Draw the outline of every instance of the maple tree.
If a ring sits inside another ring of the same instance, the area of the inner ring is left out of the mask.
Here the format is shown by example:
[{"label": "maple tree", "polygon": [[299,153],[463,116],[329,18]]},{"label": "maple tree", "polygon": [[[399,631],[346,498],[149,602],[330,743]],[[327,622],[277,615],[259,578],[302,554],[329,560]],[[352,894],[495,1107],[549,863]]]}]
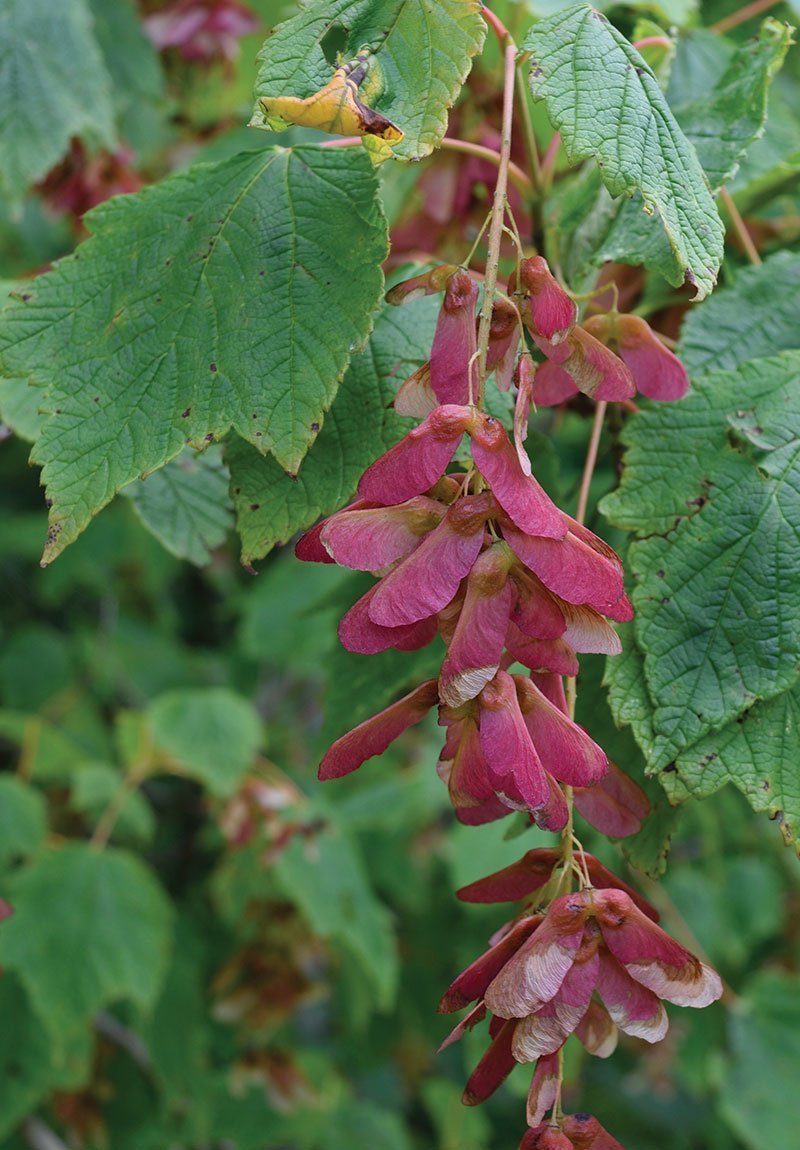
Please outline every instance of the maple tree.
[{"label": "maple tree", "polygon": [[[5,261],[0,318],[0,404],[9,495],[7,653],[0,660],[0,963],[0,1145],[314,1147],[651,1148],[668,1116],[678,1147],[791,1146],[800,980],[784,907],[797,882],[800,426],[798,70],[789,5],[673,2],[613,4],[455,0],[308,0],[295,9],[272,0],[0,0],[0,248]],[[18,478],[28,449],[48,506]],[[516,904],[509,921],[455,902]],[[467,1011],[449,1035],[436,1026],[439,1012]]]}]

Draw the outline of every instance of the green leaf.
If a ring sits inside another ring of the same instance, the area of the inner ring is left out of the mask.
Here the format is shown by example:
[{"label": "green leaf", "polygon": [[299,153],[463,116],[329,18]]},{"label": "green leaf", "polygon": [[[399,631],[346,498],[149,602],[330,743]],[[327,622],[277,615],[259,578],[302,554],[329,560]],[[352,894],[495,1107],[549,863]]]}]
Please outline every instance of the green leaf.
[{"label": "green leaf", "polygon": [[602,504],[612,521],[641,536],[630,548],[629,563],[635,582],[633,627],[637,651],[612,670],[612,704],[618,721],[631,721],[652,773],[669,767],[661,779],[674,800],[711,791],[730,779],[749,796],[755,807],[781,813],[787,838],[800,813],[800,786],[794,765],[800,748],[793,700],[798,684],[800,633],[800,587],[785,575],[800,559],[800,422],[796,401],[800,369],[800,353],[789,352],[777,357],[746,362],[737,370],[705,377],[681,404],[656,406],[633,419],[623,435],[629,449],[621,487]]},{"label": "green leaf", "polygon": [[172,960],[160,997],[154,1008],[141,1022],[141,1031],[153,1064],[153,1068],[169,1098],[179,1102],[195,1092],[208,1061],[210,1030],[210,1020],[205,994],[203,959],[203,941],[178,918]]},{"label": "green leaf", "polygon": [[24,295],[0,316],[0,352],[7,375],[31,375],[35,382],[48,386],[46,419],[35,452],[52,505],[45,563],[61,552],[120,488],[175,458],[187,443],[201,448],[231,428],[294,472],[321,425],[352,351],[364,344],[383,282],[380,264],[386,252],[385,226],[376,197],[376,177],[366,156],[354,149],[301,148],[242,154],[215,165],[199,165],[132,196],[112,198],[83,219],[94,235],[50,272],[27,285]]},{"label": "green leaf", "polygon": [[74,1035],[68,1049],[57,1049],[41,1022],[32,1011],[23,988],[13,974],[7,973],[0,980],[0,1015],[4,1022],[0,1030],[0,1138],[4,1138],[55,1089],[73,1090],[84,1084],[90,1073],[91,1038],[88,1031]]},{"label": "green leaf", "polygon": [[[0,420],[12,429],[18,437],[30,442],[36,441],[41,429],[42,417],[39,412],[41,397],[40,391],[29,386],[26,378],[0,378]],[[4,305],[8,302],[12,291],[21,290],[19,284],[13,281],[0,281],[0,304]]]},{"label": "green leaf", "polygon": [[749,150],[730,188],[740,212],[745,213],[766,209],[771,215],[777,206],[774,202],[778,197],[795,192],[800,184],[800,128],[795,111],[800,84],[780,74],[770,93],[769,102],[769,115],[763,136]]},{"label": "green leaf", "polygon": [[797,1129],[800,1124],[800,1097],[797,1090],[796,1068],[800,1057],[800,981],[795,974],[764,970],[753,978],[742,995],[730,1008],[729,1027],[731,1058],[724,1076],[720,1101],[723,1116],[743,1143],[752,1150],[762,1150],[766,1145],[772,1150],[795,1150]]},{"label": "green leaf", "polygon": [[440,304],[438,297],[426,297],[395,308],[384,304],[375,321],[375,328],[364,351],[353,358],[322,431],[303,462],[296,479],[287,476],[272,459],[264,459],[246,443],[235,438],[226,447],[244,564],[263,557],[275,546],[287,542],[297,531],[307,528],[319,518],[340,508],[355,490],[360,475],[373,460],[400,438],[409,425],[389,407],[398,385],[428,358]]},{"label": "green leaf", "polygon": [[114,147],[114,136],[110,81],[93,31],[91,16],[86,0],[61,0],[54,6],[51,0],[0,0],[0,152],[4,158],[0,172],[0,196],[18,203],[29,186],[44,176],[67,151],[71,138],[79,137],[93,146]]},{"label": "green leaf", "polygon": [[212,551],[222,545],[233,526],[232,510],[228,493],[229,475],[218,446],[213,445],[202,453],[186,451],[146,479],[133,484],[125,490],[142,522],[171,554],[200,566],[207,564],[212,559]]},{"label": "green leaf", "polygon": [[671,107],[692,104],[704,97],[711,99],[711,93],[728,69],[732,57],[736,54],[737,46],[733,41],[704,27],[692,27],[678,36],[676,55],[670,74],[667,97]]},{"label": "green leaf", "polygon": [[651,69],[625,38],[596,10],[579,4],[554,17],[535,23],[522,47],[531,53],[531,87],[535,99],[545,99],[551,122],[560,131],[570,162],[596,158],[603,182],[612,196],[640,194],[644,210],[659,217],[671,249],[671,265],[664,269],[669,282],[677,286],[689,281],[696,289],[696,299],[702,299],[713,289],[723,254],[724,232],[706,178],[695,153],[677,123]]},{"label": "green leaf", "polygon": [[[608,690],[608,704],[618,727],[629,727],[647,762],[651,754],[654,740],[653,721],[653,705],[647,692],[643,655],[636,643],[632,622],[617,627],[622,644],[622,654],[606,658],[603,684]],[[659,785],[647,777],[635,776],[648,795],[652,807],[639,832],[621,842],[624,856],[630,864],[653,878],[657,878],[665,872],[672,838],[678,827],[680,808],[671,805],[664,791],[668,775],[662,774],[658,776]]]},{"label": "green leaf", "polygon": [[368,1100],[352,1099],[345,1102],[332,1118],[323,1143],[325,1150],[352,1150],[353,1146],[368,1147],[372,1150],[411,1150],[411,1140],[405,1125],[398,1114],[387,1108],[383,1108]]},{"label": "green leaf", "polygon": [[621,844],[624,857],[630,864],[655,880],[665,873],[672,839],[678,829],[680,817],[680,808],[671,805],[664,793],[653,794],[651,786],[658,790],[656,783],[649,786],[645,782],[645,788],[651,800],[651,808],[639,831]]},{"label": "green leaf", "polygon": [[[799,168],[800,129],[795,112],[799,91],[792,66],[782,70],[770,85],[769,114],[764,130],[748,149],[739,171],[729,185],[741,212],[745,212],[760,204],[765,204],[782,190],[797,183]],[[693,104],[700,111],[704,100],[715,103],[714,89],[719,87],[724,74],[732,72],[731,61],[738,51],[743,64],[747,65],[747,45],[738,48],[734,41],[703,28],[696,28],[681,36],[668,92],[668,99],[682,125],[681,108]],[[756,103],[753,110],[758,106],[757,87],[753,93]]]},{"label": "green leaf", "polygon": [[272,559],[260,573],[243,602],[239,638],[242,651],[250,659],[281,671],[282,675],[300,675],[317,679],[324,674],[327,658],[338,641],[336,633],[339,616],[326,597],[342,583],[351,579],[351,573],[335,564],[301,563],[289,549]]},{"label": "green leaf", "polygon": [[[751,967],[764,943],[781,935],[783,927],[781,873],[770,858],[744,856],[725,858],[723,867],[709,868],[687,865],[673,867],[665,883],[667,893],[694,934],[704,939],[712,962],[725,973],[743,971]],[[709,810],[703,813],[714,819],[715,813]]]},{"label": "green leaf", "polygon": [[[645,765],[639,748],[626,723],[622,728],[615,721],[609,708],[608,693],[604,680],[604,669],[625,656],[604,657],[597,655],[585,655],[581,660],[577,685],[576,720],[606,752],[608,756],[624,771],[638,782],[642,781]],[[621,635],[627,625],[620,626]]]},{"label": "green leaf", "polygon": [[[728,42],[701,29],[689,33],[680,42],[667,98],[680,128],[697,151],[698,157],[715,190],[731,178],[748,148],[762,135],[766,118],[767,90],[791,43],[789,26],[767,19],[762,26],[760,37],[736,51]],[[556,186],[549,205],[550,227],[557,228],[560,253],[567,278],[579,286],[591,268],[610,260],[649,267],[671,281],[674,257],[659,221],[642,213],[638,200],[615,202],[602,186],[600,172],[588,168],[560,187]]]},{"label": "green leaf", "polygon": [[3,708],[0,712],[0,735],[20,748],[20,763],[24,765],[27,775],[37,780],[59,782],[68,782],[76,760],[81,754],[81,748],[70,736],[40,716]]},{"label": "green leaf", "polygon": [[653,728],[653,704],[648,695],[643,655],[637,645],[632,623],[624,623],[616,627],[622,644],[622,653],[607,659],[603,683],[608,689],[609,706],[618,726],[629,726],[646,759],[651,755],[655,736]]},{"label": "green leaf", "polygon": [[[624,7],[638,11],[643,10],[654,13],[667,23],[682,26],[691,20],[697,11],[700,0],[649,0],[627,0]],[[572,6],[572,0],[524,0],[526,8],[537,18],[554,15]],[[602,11],[620,7],[620,0],[599,0],[595,7]]]},{"label": "green leaf", "polygon": [[[662,787],[646,775],[646,763],[642,751],[649,746],[652,735],[647,725],[651,721],[652,706],[649,699],[637,700],[639,691],[645,690],[638,648],[634,644],[631,624],[623,624],[618,628],[623,644],[622,655],[605,658],[589,655],[582,657],[577,689],[576,719],[619,767],[646,791],[651,808],[638,833],[620,840],[622,851],[627,861],[653,878],[664,873],[672,836],[676,829],[678,809],[670,805]],[[611,678],[612,690],[608,689]]]},{"label": "green leaf", "polygon": [[437,1150],[484,1150],[490,1144],[491,1128],[487,1115],[478,1107],[465,1107],[461,1101],[462,1089],[451,1081],[443,1078],[430,1078],[423,1084],[422,1097],[426,1108],[436,1128],[437,1136]]},{"label": "green leaf", "polygon": [[800,778],[797,767],[800,750],[800,686],[796,685],[771,700],[757,703],[720,731],[707,735],[678,756],[674,771],[662,773],[659,777],[672,802],[681,802],[690,797],[704,799],[728,783],[732,783],[744,794],[755,811],[765,813],[776,822],[787,845],[793,845],[800,853]]},{"label": "green leaf", "polygon": [[156,748],[178,772],[196,779],[208,788],[212,794],[225,797],[230,795],[250,768],[262,741],[261,725],[257,714],[247,701],[228,688],[187,688],[162,694],[148,706],[145,715]]},{"label": "green leaf", "polygon": [[299,906],[315,934],[336,940],[356,959],[373,984],[379,1008],[385,1010],[391,1006],[396,993],[399,970],[395,942],[389,915],[370,886],[364,864],[353,840],[330,821],[325,829],[311,838],[295,835],[272,863],[273,873],[284,894]]},{"label": "green leaf", "polygon": [[399,158],[417,160],[429,154],[439,145],[447,126],[447,114],[470,69],[472,58],[482,47],[486,29],[475,0],[336,0],[312,0],[288,21],[278,26],[265,43],[258,57],[261,62],[255,89],[256,102],[252,125],[270,128],[259,98],[288,96],[306,99],[330,82],[335,67],[354,59],[365,47],[370,50],[368,71],[359,94],[362,101],[395,124],[405,135],[390,151]]},{"label": "green leaf", "polygon": [[43,623],[23,623],[15,628],[3,645],[0,655],[0,693],[7,707],[35,713],[55,696],[74,689],[76,668],[74,658],[63,631]]},{"label": "green leaf", "polygon": [[758,37],[748,41],[733,56],[728,67],[709,95],[705,93],[692,102],[674,106],[675,115],[681,127],[695,148],[714,192],[734,176],[747,149],[763,133],[767,112],[767,91],[774,75],[782,65],[792,40],[790,26],[768,17],[762,24]]},{"label": "green leaf", "polygon": [[[322,734],[326,742],[330,742],[380,710],[426,679],[438,677],[443,655],[443,649],[438,639],[416,652],[407,652],[391,649],[368,656],[347,651],[338,642],[326,659],[325,723]],[[341,604],[341,615],[375,583],[373,579],[355,576],[338,591],[337,599]]]},{"label": "green leaf", "polygon": [[[768,18],[762,24],[759,37],[749,41],[736,51],[716,46],[711,52],[712,64],[706,68],[706,57],[701,54],[694,64],[701,77],[687,88],[694,95],[689,100],[677,82],[670,86],[669,102],[679,126],[694,148],[714,192],[733,178],[749,147],[763,135],[767,112],[767,91],[792,42],[790,26]],[[644,265],[660,273],[671,282],[670,267],[672,256],[663,233],[633,202],[620,205],[601,243],[595,233],[593,263],[612,260]],[[609,212],[609,198],[601,193],[598,197],[600,202],[582,228],[590,233],[597,215]],[[706,44],[701,30],[699,41],[690,40],[694,50]]]},{"label": "green leaf", "polygon": [[166,969],[171,936],[169,903],[148,869],[134,856],[115,850],[99,851],[84,843],[71,843],[50,851],[16,875],[10,884],[10,899],[16,911],[0,933],[0,962],[17,973],[29,996],[32,1007],[54,1041],[68,1042],[100,1008],[122,999],[134,1001],[146,1010],[151,1008],[159,992]]},{"label": "green leaf", "polygon": [[666,90],[677,47],[676,41],[670,35],[669,30],[646,16],[639,16],[636,21],[630,35],[631,42],[635,44],[645,41],[651,41],[641,45],[638,49],[652,69],[662,90]]},{"label": "green leaf", "polygon": [[121,137],[140,154],[150,155],[164,142],[168,108],[164,73],[159,56],[152,42],[145,33],[134,0],[88,0],[93,19],[95,34],[112,82],[112,97]]},{"label": "green leaf", "polygon": [[0,378],[0,418],[19,438],[33,443],[41,432],[42,418],[39,409],[41,402],[41,394],[38,389],[30,387],[27,380],[23,378]]},{"label": "green leaf", "polygon": [[[602,184],[600,173],[595,167],[586,166],[580,170],[557,182],[546,203],[545,218],[548,231],[548,248],[558,251],[563,272],[568,283],[577,291],[590,287],[596,278],[594,269],[605,260],[603,245],[621,209],[628,205],[614,201]],[[628,245],[628,257],[631,263],[644,261],[645,255],[637,256],[632,245]]]},{"label": "green leaf", "polygon": [[42,846],[47,828],[46,805],[40,793],[22,780],[10,774],[2,774],[0,778],[0,868],[17,859],[26,859],[36,854]]},{"label": "green leaf", "polygon": [[783,350],[800,347],[797,317],[800,312],[800,255],[789,250],[773,254],[760,265],[739,270],[732,285],[721,290],[710,300],[689,312],[682,327],[678,354],[692,376],[715,370],[729,370],[748,360],[771,355]]}]

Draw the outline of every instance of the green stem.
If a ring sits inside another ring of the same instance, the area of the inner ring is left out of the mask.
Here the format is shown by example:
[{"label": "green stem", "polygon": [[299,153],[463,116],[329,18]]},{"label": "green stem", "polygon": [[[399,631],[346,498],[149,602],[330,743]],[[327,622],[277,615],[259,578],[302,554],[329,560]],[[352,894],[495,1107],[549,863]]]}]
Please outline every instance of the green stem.
[{"label": "green stem", "polygon": [[[590,486],[596,464],[599,444],[607,403],[602,401],[597,404],[593,426],[587,450],[578,500],[576,519],[578,523],[584,524]],[[565,869],[572,870],[574,859],[574,806],[573,789],[565,785],[564,792],[569,812],[568,821],[562,833],[562,856]],[[577,684],[575,676],[566,679],[566,698],[569,717],[574,721],[576,708]],[[582,857],[585,878],[588,883],[588,873],[585,869],[585,858]]]},{"label": "green stem", "polygon": [[[568,889],[572,891],[572,876],[574,857],[574,809],[573,788],[565,785],[563,789],[568,809],[568,821],[561,833],[561,849],[564,874],[570,876]],[[575,683],[575,679],[569,679],[567,685]]]},{"label": "green stem", "polygon": [[122,811],[129,797],[140,785],[148,774],[152,764],[150,754],[146,753],[141,756],[137,762],[133,764],[122,780],[118,788],[111,798],[100,819],[90,840],[90,845],[99,850],[103,850],[106,846]]},{"label": "green stem", "polygon": [[504,49],[504,77],[500,159],[491,215],[483,298],[478,337],[478,407],[482,405],[485,386],[487,357],[493,305],[496,287],[505,213],[513,117],[517,48],[508,36]]}]

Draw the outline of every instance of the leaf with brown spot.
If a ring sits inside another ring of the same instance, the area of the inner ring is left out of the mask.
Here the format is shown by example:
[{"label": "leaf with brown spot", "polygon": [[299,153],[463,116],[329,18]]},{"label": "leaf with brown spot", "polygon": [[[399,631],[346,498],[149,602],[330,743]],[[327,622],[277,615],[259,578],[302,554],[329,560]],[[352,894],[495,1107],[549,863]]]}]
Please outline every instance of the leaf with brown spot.
[{"label": "leaf with brown spot", "polygon": [[331,80],[316,93],[303,99],[294,96],[260,97],[259,101],[269,126],[279,130],[291,125],[314,128],[336,135],[372,135],[390,145],[402,140],[404,133],[388,119],[359,99],[359,89],[370,70],[374,70],[370,53],[367,49],[358,53],[354,60],[336,70]]},{"label": "leaf with brown spot", "polygon": [[[447,114],[470,70],[472,57],[481,49],[486,30],[477,0],[312,0],[274,30],[259,53],[261,64],[255,87],[256,100],[251,126],[275,131],[296,124],[339,134],[361,136],[373,160],[395,157],[412,161],[428,155],[440,142],[447,127]],[[340,51],[333,60],[330,49],[332,32],[338,34]]]}]

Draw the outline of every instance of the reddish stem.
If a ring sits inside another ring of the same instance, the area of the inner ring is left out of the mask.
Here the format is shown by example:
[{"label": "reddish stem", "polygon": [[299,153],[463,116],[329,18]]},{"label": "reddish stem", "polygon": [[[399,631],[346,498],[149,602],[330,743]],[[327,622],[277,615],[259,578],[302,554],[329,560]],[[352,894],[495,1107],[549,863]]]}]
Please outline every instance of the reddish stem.
[{"label": "reddish stem", "polygon": [[753,2],[746,5],[737,11],[710,26],[709,30],[718,34],[722,34],[739,25],[751,19],[777,5],[781,0],[753,0]]},{"label": "reddish stem", "polygon": [[[492,149],[474,142],[446,136],[441,141],[440,145],[443,149],[474,156],[488,161],[499,167],[502,161],[501,154]],[[524,194],[529,194],[533,186],[531,179],[517,164],[509,160],[508,165],[508,179]],[[357,145],[362,142],[362,138],[357,136],[349,136],[323,141],[321,147],[348,147]]]},{"label": "reddish stem", "polygon": [[330,148],[341,147],[351,147],[361,144],[362,140],[361,136],[349,136],[345,137],[338,137],[320,142],[320,147]]},{"label": "reddish stem", "polygon": [[669,48],[673,45],[670,38],[663,36],[650,36],[633,42],[633,46],[638,50],[646,47],[655,46]]},{"label": "reddish stem", "polygon": [[546,150],[541,164],[542,190],[546,193],[550,189],[553,179],[553,174],[557,157],[561,144],[561,137],[559,132],[555,132]]},{"label": "reddish stem", "polygon": [[[447,136],[441,140],[441,147],[484,159],[499,167],[502,161],[501,153],[483,145]],[[531,179],[516,163],[508,160],[508,178],[522,193],[530,193],[533,186]]]},{"label": "reddish stem", "polygon": [[582,477],[578,498],[577,508],[575,517],[578,523],[584,524],[590,487],[597,460],[599,446],[607,405],[607,401],[601,401],[597,404]]},{"label": "reddish stem", "polygon": [[508,30],[496,14],[492,10],[484,5],[481,10],[481,14],[483,18],[496,34],[499,44],[503,47],[510,38],[510,34]]},{"label": "reddish stem", "polygon": [[720,197],[730,217],[733,228],[741,243],[744,250],[752,264],[757,265],[762,263],[761,257],[749,231],[728,189],[724,186],[720,191]]}]

